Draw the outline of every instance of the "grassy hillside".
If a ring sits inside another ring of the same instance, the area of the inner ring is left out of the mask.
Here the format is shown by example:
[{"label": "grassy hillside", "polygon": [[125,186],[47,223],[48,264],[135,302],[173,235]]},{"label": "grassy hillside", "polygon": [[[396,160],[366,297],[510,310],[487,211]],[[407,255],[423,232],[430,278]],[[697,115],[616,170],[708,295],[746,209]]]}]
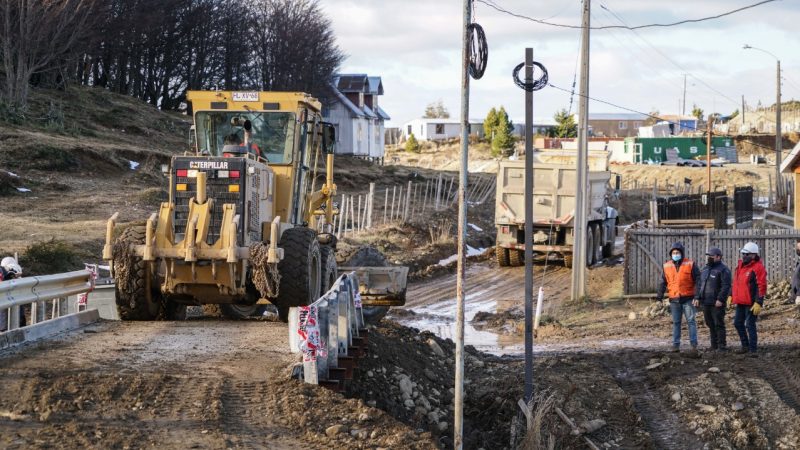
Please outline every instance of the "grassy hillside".
[{"label": "grassy hillside", "polygon": [[63,241],[85,261],[97,259],[100,253],[105,220],[118,210],[123,220],[140,220],[153,211],[163,196],[162,186],[166,184],[160,171],[161,164],[168,162],[171,155],[183,152],[188,146],[189,119],[179,114],[162,112],[133,98],[116,94],[100,89],[75,86],[66,91],[34,90],[29,111],[23,117],[11,116],[0,110],[0,201],[0,255],[15,251],[24,252],[29,245],[54,240]]}]

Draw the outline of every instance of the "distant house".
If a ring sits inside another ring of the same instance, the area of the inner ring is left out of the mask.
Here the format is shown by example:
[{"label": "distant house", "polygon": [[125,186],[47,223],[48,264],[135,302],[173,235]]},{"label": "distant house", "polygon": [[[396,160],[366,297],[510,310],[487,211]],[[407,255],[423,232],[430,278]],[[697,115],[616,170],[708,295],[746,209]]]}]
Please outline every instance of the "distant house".
[{"label": "distant house", "polygon": [[647,115],[635,113],[589,113],[589,127],[593,136],[604,137],[626,137],[637,136],[639,127],[643,126],[648,117]]},{"label": "distant house", "polygon": [[[401,129],[404,139],[408,139],[409,134],[413,134],[417,140],[428,141],[444,140],[459,137],[461,136],[461,124],[459,119],[429,118],[418,118],[405,123]],[[471,119],[469,134],[476,135],[480,137],[484,137],[483,121]]]},{"label": "distant house", "polygon": [[323,104],[323,116],[325,120],[334,124],[337,134],[336,153],[371,158],[384,158],[384,123],[391,118],[380,107],[378,103],[378,97],[384,93],[381,77],[362,74],[336,74],[328,86],[328,94],[320,99]]},{"label": "distant house", "polygon": [[[551,118],[534,118],[532,126],[533,130],[533,136],[540,135],[547,135],[556,128],[557,124],[555,120]],[[513,120],[513,128],[514,126],[513,134],[524,139],[525,119],[519,120]]]},{"label": "distant house", "polygon": [[661,115],[658,117],[662,120],[658,123],[664,122],[668,123],[672,135],[677,135],[687,133],[693,133],[697,131],[704,132],[705,130],[705,124],[701,124],[699,120],[695,117],[690,115]]}]

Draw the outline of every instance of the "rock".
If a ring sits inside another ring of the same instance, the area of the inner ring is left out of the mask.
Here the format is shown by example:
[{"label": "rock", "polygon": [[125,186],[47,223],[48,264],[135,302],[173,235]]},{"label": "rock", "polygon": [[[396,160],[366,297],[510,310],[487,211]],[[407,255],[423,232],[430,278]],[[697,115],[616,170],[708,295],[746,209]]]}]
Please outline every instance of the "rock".
[{"label": "rock", "polygon": [[637,314],[634,312],[630,312],[628,315],[628,320],[633,321],[635,321],[637,318]]},{"label": "rock", "polygon": [[39,414],[39,420],[43,422],[48,421],[53,411],[47,410]]},{"label": "rock", "polygon": [[672,394],[671,399],[676,402],[680,401],[681,399],[682,398],[680,393],[678,392],[676,392]]},{"label": "rock", "polygon": [[695,406],[701,411],[707,413],[712,413],[716,412],[716,407],[710,405],[702,404],[696,404]]},{"label": "rock", "polygon": [[367,400],[367,405],[374,408],[376,407],[377,403],[375,400],[369,400],[368,402]]},{"label": "rock", "polygon": [[580,428],[584,430],[585,433],[592,433],[606,426],[606,422],[601,419],[592,419],[594,420],[587,421],[580,424]]},{"label": "rock", "polygon": [[428,413],[427,418],[428,416],[428,422],[432,424],[438,424],[440,417],[438,413],[434,411],[435,412],[432,412]]},{"label": "rock", "polygon": [[373,371],[369,370],[371,371],[367,371],[367,376],[369,377],[373,377],[374,375]]},{"label": "rock", "polygon": [[426,413],[431,410],[431,405],[427,398],[425,396],[421,395],[416,399],[416,404],[422,407],[426,410]]},{"label": "rock", "polygon": [[435,354],[440,357],[444,357],[446,355],[445,354],[443,350],[439,345],[433,338],[429,338],[427,342],[428,345],[434,353]]},{"label": "rock", "polygon": [[378,430],[373,430],[370,434],[370,438],[374,440],[375,439],[379,436],[379,434]]},{"label": "rock", "polygon": [[437,427],[440,432],[443,432],[447,430],[449,426],[447,422],[439,422]]},{"label": "rock", "polygon": [[326,428],[325,432],[328,437],[334,437],[340,433],[345,432],[347,430],[346,426],[341,424],[337,424]]},{"label": "rock", "polygon": [[408,399],[404,401],[404,405],[408,408],[413,408],[415,405],[414,401],[410,399]]},{"label": "rock", "polygon": [[736,402],[732,405],[732,409],[735,411],[739,411],[744,409],[745,407],[743,403],[739,402]]},{"label": "rock", "polygon": [[695,434],[699,436],[700,435],[704,434],[705,431],[704,428],[700,427],[695,430]]},{"label": "rock", "polygon": [[361,413],[358,417],[358,421],[360,422],[364,422],[370,420],[370,416],[366,413]]},{"label": "rock", "polygon": [[413,385],[409,377],[405,375],[401,375],[398,385],[401,392],[406,395],[411,396],[413,392]]},{"label": "rock", "polygon": [[652,370],[657,368],[663,365],[665,363],[658,362],[660,363],[654,363],[647,366],[646,365],[646,370]]},{"label": "rock", "polygon": [[720,371],[721,370],[717,367],[711,367],[707,369],[708,372],[713,373],[719,373]]},{"label": "rock", "polygon": [[432,381],[436,381],[436,377],[437,378],[435,373],[429,369],[426,368],[424,371],[424,375],[430,380]]}]

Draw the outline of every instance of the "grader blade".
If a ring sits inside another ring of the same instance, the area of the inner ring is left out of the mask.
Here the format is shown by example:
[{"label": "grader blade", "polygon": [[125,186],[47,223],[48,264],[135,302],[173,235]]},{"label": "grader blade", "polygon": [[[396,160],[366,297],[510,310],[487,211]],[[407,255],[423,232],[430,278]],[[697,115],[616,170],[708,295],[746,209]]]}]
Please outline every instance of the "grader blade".
[{"label": "grader blade", "polygon": [[406,297],[406,290],[408,271],[408,267],[401,266],[385,267],[352,267],[344,266],[339,268],[339,272],[355,272],[359,281],[359,290],[362,300],[363,306],[401,306],[405,305]]}]

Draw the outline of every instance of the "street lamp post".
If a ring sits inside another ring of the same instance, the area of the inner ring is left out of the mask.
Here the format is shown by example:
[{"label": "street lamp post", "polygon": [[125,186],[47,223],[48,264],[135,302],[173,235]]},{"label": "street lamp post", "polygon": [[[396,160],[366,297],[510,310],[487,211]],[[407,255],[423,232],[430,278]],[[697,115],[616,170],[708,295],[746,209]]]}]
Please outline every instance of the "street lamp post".
[{"label": "street lamp post", "polygon": [[748,49],[757,50],[767,54],[776,59],[777,65],[776,92],[776,139],[775,144],[776,158],[775,173],[776,195],[779,200],[782,200],[782,190],[780,180],[780,167],[782,155],[782,136],[781,113],[781,78],[780,59],[772,53],[766,50],[745,44],[742,49]]}]

